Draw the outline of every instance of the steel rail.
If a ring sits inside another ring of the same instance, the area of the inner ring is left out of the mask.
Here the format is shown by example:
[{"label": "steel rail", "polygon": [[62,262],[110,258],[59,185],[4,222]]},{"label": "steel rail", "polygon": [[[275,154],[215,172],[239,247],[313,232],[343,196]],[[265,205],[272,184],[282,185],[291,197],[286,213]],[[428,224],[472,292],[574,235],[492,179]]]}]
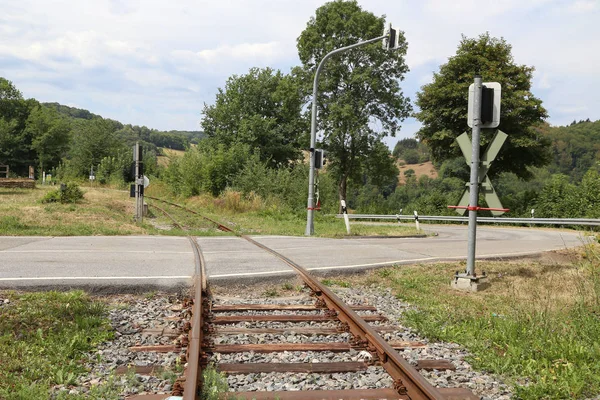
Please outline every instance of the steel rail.
[{"label": "steel rail", "polygon": [[[195,263],[194,278],[194,302],[192,306],[192,314],[191,329],[188,335],[187,359],[188,365],[184,375],[185,381],[182,388],[183,392],[183,400],[196,400],[200,398],[202,387],[202,371],[200,367],[200,360],[201,348],[203,341],[203,311],[204,299],[210,298],[209,297],[205,268],[205,261],[199,245],[193,236],[187,236],[193,250]],[[150,205],[163,213],[172,220],[174,224],[184,231],[185,229],[165,210],[155,205]]]},{"label": "steel rail", "polygon": [[[494,223],[519,224],[535,224],[558,225],[575,225],[600,226],[600,219],[570,218],[519,218],[497,217],[478,217],[477,222]],[[367,219],[390,220],[402,220],[413,221],[416,217],[409,215],[386,215],[364,214],[348,214],[348,218],[353,219]],[[417,220],[422,221],[424,220],[437,221],[468,222],[468,217],[452,216],[435,216],[419,215]],[[336,218],[343,218],[343,214],[336,214]]]},{"label": "steel rail", "polygon": [[336,312],[338,319],[343,323],[347,324],[351,333],[366,345],[370,352],[375,355],[383,367],[394,381],[394,389],[401,395],[408,395],[411,400],[442,400],[446,398],[440,391],[431,384],[395,350],[362,318],[328,288],[317,280],[304,268],[280,253],[256,241],[248,236],[239,234],[217,222],[203,216],[185,207],[157,198],[152,198],[188,211],[212,222],[220,228],[222,227],[262,249],[277,257],[295,270],[306,284],[329,309]]}]

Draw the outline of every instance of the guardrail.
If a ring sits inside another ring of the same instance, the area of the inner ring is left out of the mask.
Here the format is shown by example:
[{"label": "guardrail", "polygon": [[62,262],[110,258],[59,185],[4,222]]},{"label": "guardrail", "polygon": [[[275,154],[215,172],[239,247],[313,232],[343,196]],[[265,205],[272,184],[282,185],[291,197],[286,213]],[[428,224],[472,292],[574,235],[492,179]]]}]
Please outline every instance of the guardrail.
[{"label": "guardrail", "polygon": [[[485,223],[520,224],[561,225],[575,225],[600,226],[600,219],[564,218],[518,218],[496,217],[478,217],[476,221]],[[468,222],[468,217],[452,216],[432,216],[420,215],[416,216],[406,215],[386,215],[364,214],[347,214],[348,218],[353,219],[393,220],[399,221],[403,220],[416,221],[439,221],[462,222]],[[336,218],[343,218],[343,214],[337,214]]]}]

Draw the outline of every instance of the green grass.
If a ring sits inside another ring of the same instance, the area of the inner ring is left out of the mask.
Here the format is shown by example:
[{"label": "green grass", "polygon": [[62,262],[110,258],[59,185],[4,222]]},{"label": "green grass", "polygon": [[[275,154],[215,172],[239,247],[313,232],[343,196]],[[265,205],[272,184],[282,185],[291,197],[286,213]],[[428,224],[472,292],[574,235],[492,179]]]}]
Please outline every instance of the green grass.
[{"label": "green grass", "polygon": [[417,306],[416,310],[405,313],[405,323],[431,339],[461,343],[473,353],[469,360],[475,368],[503,375],[513,386],[518,399],[570,399],[591,397],[600,394],[600,264],[600,252],[598,247],[588,247],[585,254],[576,262],[498,262],[481,264],[477,267],[486,270],[490,276],[490,288],[476,293],[457,292],[449,288],[449,283],[454,271],[464,269],[464,265],[444,264],[389,268],[376,271],[369,276],[367,283],[391,288],[398,297]]},{"label": "green grass", "polygon": [[[98,344],[113,337],[104,304],[92,300],[82,291],[63,292],[24,293],[3,292],[2,297],[11,300],[8,304],[0,306],[0,391],[0,399],[50,399],[50,388],[56,385],[73,385],[77,377],[85,372],[83,361],[85,353],[91,350]],[[93,392],[100,398],[117,398],[110,384],[94,387]],[[74,399],[78,397],[64,393],[57,398],[64,399]]]}]

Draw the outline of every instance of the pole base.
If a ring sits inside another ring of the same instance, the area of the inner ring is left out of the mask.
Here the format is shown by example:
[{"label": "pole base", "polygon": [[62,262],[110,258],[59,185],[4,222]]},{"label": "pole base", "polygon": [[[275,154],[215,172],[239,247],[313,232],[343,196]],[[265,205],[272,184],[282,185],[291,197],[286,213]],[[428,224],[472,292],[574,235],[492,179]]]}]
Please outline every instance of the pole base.
[{"label": "pole base", "polygon": [[469,276],[465,274],[456,274],[453,279],[451,283],[451,288],[462,291],[467,291],[476,292],[484,289],[490,285],[487,281],[487,276],[484,275],[479,277]]}]

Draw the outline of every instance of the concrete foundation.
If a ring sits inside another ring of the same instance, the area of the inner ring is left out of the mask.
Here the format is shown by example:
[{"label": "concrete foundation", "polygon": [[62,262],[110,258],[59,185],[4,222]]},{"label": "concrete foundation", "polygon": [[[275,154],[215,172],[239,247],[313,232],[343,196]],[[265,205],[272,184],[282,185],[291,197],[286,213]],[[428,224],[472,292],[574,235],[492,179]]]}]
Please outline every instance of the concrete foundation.
[{"label": "concrete foundation", "polygon": [[451,287],[456,290],[476,292],[483,289],[490,285],[485,281],[487,280],[485,276],[481,277],[459,276],[455,276],[451,284]]}]

